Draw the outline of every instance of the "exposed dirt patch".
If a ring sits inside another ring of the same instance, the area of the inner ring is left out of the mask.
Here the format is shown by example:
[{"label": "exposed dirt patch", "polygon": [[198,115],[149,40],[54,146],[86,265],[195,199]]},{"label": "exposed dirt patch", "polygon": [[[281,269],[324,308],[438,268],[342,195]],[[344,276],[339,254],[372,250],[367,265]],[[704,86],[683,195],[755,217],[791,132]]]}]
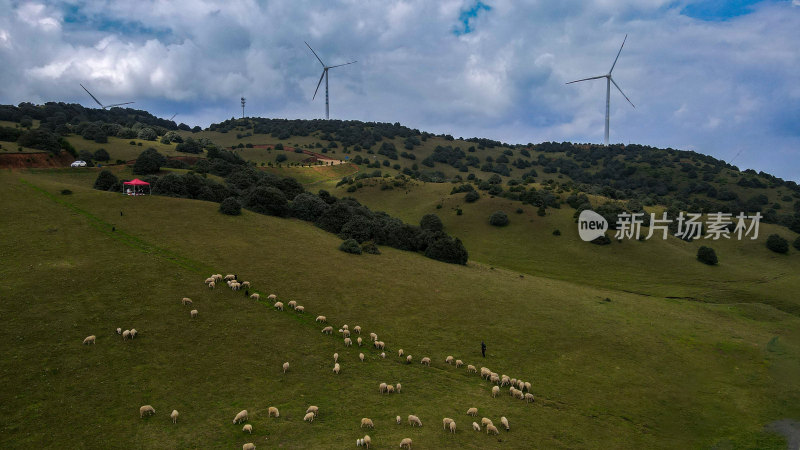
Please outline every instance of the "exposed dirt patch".
[{"label": "exposed dirt patch", "polygon": [[767,430],[782,435],[787,439],[787,450],[796,450],[800,449],[800,422],[789,419],[784,419],[782,420],[776,421],[769,424],[764,428]]},{"label": "exposed dirt patch", "polygon": [[32,168],[47,168],[68,167],[75,159],[73,156],[65,152],[61,152],[60,155],[56,156],[48,152],[38,153],[29,153],[20,152],[16,153],[0,153],[0,168],[5,169]]}]

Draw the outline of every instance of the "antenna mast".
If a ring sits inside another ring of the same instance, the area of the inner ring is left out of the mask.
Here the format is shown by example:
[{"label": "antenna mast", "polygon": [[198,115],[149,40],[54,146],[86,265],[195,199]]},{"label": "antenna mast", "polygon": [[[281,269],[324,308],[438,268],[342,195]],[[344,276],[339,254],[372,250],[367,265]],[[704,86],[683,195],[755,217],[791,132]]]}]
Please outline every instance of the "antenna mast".
[{"label": "antenna mast", "polygon": [[246,100],[245,97],[241,97],[242,116],[242,118],[243,120],[245,116],[244,112]]}]

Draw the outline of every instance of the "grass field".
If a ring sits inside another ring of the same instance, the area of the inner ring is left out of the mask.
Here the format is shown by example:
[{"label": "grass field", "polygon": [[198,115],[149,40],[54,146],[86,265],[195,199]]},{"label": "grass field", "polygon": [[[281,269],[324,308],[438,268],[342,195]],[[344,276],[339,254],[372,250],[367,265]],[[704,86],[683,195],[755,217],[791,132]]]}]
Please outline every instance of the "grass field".
[{"label": "grass field", "polygon": [[[507,259],[489,249],[522,245],[522,238],[497,235],[501,232],[545,239],[513,214],[510,228],[481,230],[478,219],[460,228],[455,218],[479,217],[494,206],[485,198],[465,208],[465,216],[443,214],[453,206],[443,193],[410,192],[408,201],[396,190],[379,209],[404,211],[409,221],[445,197],[440,213],[448,230],[464,239],[473,261],[466,266],[446,265],[412,253],[381,247],[382,255],[353,256],[337,250],[340,239],[304,222],[248,213],[235,217],[220,215],[214,203],[158,197],[130,197],[92,190],[93,171],[38,170],[0,173],[6,213],[0,216],[0,252],[3,256],[0,337],[4,342],[0,366],[4,407],[0,413],[0,447],[41,447],[235,448],[252,441],[260,448],[343,448],[368,432],[376,448],[396,447],[402,437],[414,438],[414,448],[783,448],[784,439],[763,431],[764,425],[778,419],[800,417],[800,319],[762,302],[715,304],[624,292],[647,288],[631,273],[633,289],[588,279],[567,261],[576,258],[568,244],[546,244],[565,251],[524,264],[513,251]],[[718,250],[723,264],[705,278],[747,291],[750,278],[732,279],[756,270],[767,279],[781,263],[787,284],[761,283],[765,290],[788,290],[796,284],[795,254],[778,263],[745,248],[757,261],[737,272],[728,267],[728,249]],[[489,383],[442,362],[450,354],[469,363],[532,382],[537,401],[529,406],[506,395],[491,399]],[[222,287],[209,291],[201,281],[213,272],[232,273],[253,283],[253,290],[305,305],[306,313],[280,312]],[[335,328],[344,323],[377,333],[388,347],[385,361],[372,348],[362,349],[368,361],[358,362],[358,348],[345,348],[340,338],[323,336],[313,317],[323,313]],[[497,425],[502,414],[508,418],[512,429],[495,438],[471,431],[466,409],[473,406]],[[581,248],[583,258],[597,258],[594,269],[611,275],[601,251],[619,251],[641,243]],[[251,437],[230,422],[240,409],[248,409],[255,432]],[[648,293],[682,286],[669,274],[652,280]],[[394,416],[419,415],[423,428],[394,425]],[[377,385],[381,382],[403,383],[402,394],[379,395]],[[115,327],[138,329],[141,337],[127,343],[114,333]],[[320,417],[312,425],[301,421],[307,405],[320,406]],[[454,436],[439,429],[442,417],[454,417],[460,430]],[[191,297],[200,316],[192,321],[179,298]],[[682,288],[698,298],[710,288],[691,281]],[[158,414],[139,420],[138,407],[153,404]],[[401,364],[396,352],[399,347],[415,357],[412,365]],[[359,429],[360,417],[371,417],[377,427],[369,431]],[[332,353],[339,352],[342,374],[332,374]],[[268,406],[281,408],[280,419],[265,417]],[[80,345],[88,334],[98,335],[95,346]],[[173,408],[182,413],[176,426],[167,417]],[[424,355],[433,359],[430,369],[416,363]],[[487,341],[487,359],[480,358],[480,340]],[[280,373],[284,360],[291,363],[289,374]],[[531,266],[561,264],[534,271]],[[531,227],[545,221],[532,216]],[[565,242],[572,232],[562,228]]]}]

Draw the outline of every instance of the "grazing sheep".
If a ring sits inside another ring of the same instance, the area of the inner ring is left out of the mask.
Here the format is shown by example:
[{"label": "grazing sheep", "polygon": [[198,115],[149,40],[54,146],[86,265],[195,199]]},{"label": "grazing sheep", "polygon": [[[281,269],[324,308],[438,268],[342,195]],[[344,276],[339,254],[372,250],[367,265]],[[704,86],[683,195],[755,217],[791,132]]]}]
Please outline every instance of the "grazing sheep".
[{"label": "grazing sheep", "polygon": [[490,381],[493,383],[498,384],[500,383],[500,379],[498,375],[496,373],[492,373],[490,377]]},{"label": "grazing sheep", "polygon": [[467,366],[467,371],[472,373],[476,373],[477,371],[476,367],[475,366],[470,364],[470,365]]},{"label": "grazing sheep", "polygon": [[448,355],[445,360],[446,363],[448,364],[452,364],[454,360],[453,356],[449,355]]},{"label": "grazing sheep", "polygon": [[190,313],[191,318],[196,318],[198,314],[198,312],[195,308],[195,310],[191,310]]},{"label": "grazing sheep", "polygon": [[359,334],[361,333],[361,328],[360,326],[356,326],[353,328],[353,332]]},{"label": "grazing sheep", "polygon": [[191,305],[193,303],[191,299],[186,297],[183,297],[181,301],[183,306],[187,305]]},{"label": "grazing sheep", "polygon": [[142,418],[146,415],[153,415],[156,413],[155,412],[154,408],[150,405],[145,405],[140,407],[140,418]]},{"label": "grazing sheep", "polygon": [[237,277],[233,274],[227,274],[224,278],[225,281],[230,281],[235,279]]},{"label": "grazing sheep", "polygon": [[374,428],[373,422],[371,419],[367,418],[362,418],[361,421],[361,428],[365,427],[365,426],[369,428]]},{"label": "grazing sheep", "polygon": [[295,307],[295,310],[299,313],[304,313],[304,306],[299,305]]},{"label": "grazing sheep", "polygon": [[313,413],[315,417],[318,415],[318,407],[313,405],[311,406],[309,406],[306,412],[307,413]]},{"label": "grazing sheep", "polygon": [[395,387],[390,384],[388,385],[387,386],[387,393],[390,394],[394,393],[395,389],[393,388]]},{"label": "grazing sheep", "polygon": [[352,340],[348,337],[346,338],[344,338],[344,345],[347,346],[352,346]]},{"label": "grazing sheep", "polygon": [[284,310],[284,306],[282,302],[276,302],[273,307],[280,311],[282,311]]},{"label": "grazing sheep", "polygon": [[267,300],[276,300],[277,298],[278,297],[274,294],[270,294],[267,298],[269,299]]},{"label": "grazing sheep", "polygon": [[494,398],[498,396],[500,392],[500,388],[497,386],[493,386],[491,392],[492,397]]},{"label": "grazing sheep", "polygon": [[376,348],[383,350],[385,347],[385,343],[382,341],[377,341],[376,344]]},{"label": "grazing sheep", "polygon": [[120,335],[122,334],[122,330],[121,328],[117,328],[116,331],[117,334]]},{"label": "grazing sheep", "polygon": [[248,414],[247,410],[242,410],[237,414],[233,420],[234,425],[235,424],[247,421],[248,419]]},{"label": "grazing sheep", "polygon": [[477,416],[478,414],[478,409],[474,407],[470,407],[472,408],[469,408],[466,414],[470,416]]},{"label": "grazing sheep", "polygon": [[428,366],[430,366],[431,361],[429,357],[423,357],[421,360],[421,364]]},{"label": "grazing sheep", "polygon": [[338,363],[338,357],[339,357],[338,353],[334,353],[333,355],[335,364],[337,361]]},{"label": "grazing sheep", "polygon": [[289,362],[284,362],[282,366],[283,370],[284,375],[289,368]]},{"label": "grazing sheep", "polygon": [[525,390],[529,392],[531,391],[532,386],[530,382],[525,382]]},{"label": "grazing sheep", "polygon": [[250,298],[257,301],[260,300],[260,295],[257,293],[255,293],[251,295]]},{"label": "grazing sheep", "polygon": [[316,322],[320,322],[325,323],[327,321],[326,316],[320,315],[318,316],[317,316],[315,320]]},{"label": "grazing sheep", "polygon": [[400,448],[404,448],[404,447],[410,450],[412,445],[412,439],[410,438],[406,438],[402,439],[400,444]]},{"label": "grazing sheep", "polygon": [[417,416],[413,415],[409,415],[408,417],[408,421],[409,423],[412,427],[416,425],[417,426],[421,427],[422,425],[421,421],[420,420]]},{"label": "grazing sheep", "polygon": [[205,279],[204,283],[207,284],[215,281],[215,279],[214,277],[210,277],[206,279]]},{"label": "grazing sheep", "polygon": [[349,328],[347,324],[344,324],[342,327],[343,330],[348,330]]},{"label": "grazing sheep", "polygon": [[288,307],[294,309],[296,308],[297,304],[297,302],[293,300],[288,302]]},{"label": "grazing sheep", "polygon": [[455,433],[456,431],[456,425],[455,421],[451,421],[449,425],[449,429],[451,433]]},{"label": "grazing sheep", "polygon": [[494,435],[498,435],[499,433],[497,429],[493,424],[489,424],[486,428],[487,432],[487,435],[494,434]]},{"label": "grazing sheep", "polygon": [[512,387],[509,388],[509,395],[513,396],[512,397],[516,396],[516,388],[512,386]]},{"label": "grazing sheep", "polygon": [[240,290],[241,286],[241,284],[237,282],[232,282],[230,287],[231,287],[232,290],[236,291]]},{"label": "grazing sheep", "polygon": [[381,352],[380,356],[381,356],[382,359],[385,359],[386,355],[385,352]]},{"label": "grazing sheep", "polygon": [[500,420],[502,425],[504,426],[507,431],[511,430],[510,429],[508,421],[506,417],[504,416],[502,416]]},{"label": "grazing sheep", "polygon": [[247,424],[245,425],[244,425],[242,430],[243,432],[247,432],[250,434],[252,434],[252,426],[251,424]]},{"label": "grazing sheep", "polygon": [[511,386],[512,385],[516,385],[517,384],[517,380],[516,378],[512,378],[510,381]]},{"label": "grazing sheep", "polygon": [[255,450],[256,446],[252,443],[246,443],[244,444],[243,445],[242,450]]},{"label": "grazing sheep", "polygon": [[396,416],[396,422],[399,426],[400,425],[402,421],[400,416]]},{"label": "grazing sheep", "polygon": [[220,274],[215,274],[211,276],[217,281],[221,281],[223,280],[223,276]]},{"label": "grazing sheep", "polygon": [[517,390],[514,391],[514,397],[518,399],[523,400],[525,399],[524,395],[522,391],[517,389]]},{"label": "grazing sheep", "polygon": [[371,340],[374,341],[378,340],[377,339],[377,334],[373,332],[372,331],[369,335]]},{"label": "grazing sheep", "polygon": [[131,329],[130,332],[130,338],[133,339],[136,337],[138,333],[136,329]]},{"label": "grazing sheep", "polygon": [[360,348],[362,345],[362,338],[360,337],[357,338],[357,343]]},{"label": "grazing sheep", "polygon": [[173,410],[170,415],[174,425],[177,421],[177,417],[178,419],[179,414],[177,410]]},{"label": "grazing sheep", "polygon": [[349,337],[350,335],[350,331],[346,329],[342,329],[342,331],[341,332],[343,337]]},{"label": "grazing sheep", "polygon": [[209,289],[214,289],[215,287],[216,282],[215,284],[215,282],[211,282],[207,284]]},{"label": "grazing sheep", "polygon": [[481,367],[480,370],[480,375],[482,379],[488,379],[488,378],[491,373],[486,367]]},{"label": "grazing sheep", "polygon": [[340,365],[337,363],[336,362],[333,368],[333,372],[336,374],[339,374],[340,372]]},{"label": "grazing sheep", "polygon": [[455,362],[456,369],[462,366],[463,366],[463,361],[459,359],[458,358]]},{"label": "grazing sheep", "polygon": [[525,393],[524,396],[524,400],[528,403],[534,402],[534,395],[530,393]]},{"label": "grazing sheep", "polygon": [[130,330],[124,330],[122,334],[123,340],[127,340],[130,339]]},{"label": "grazing sheep", "polygon": [[410,355],[408,355],[406,359],[407,364],[411,364],[412,360],[412,356]]},{"label": "grazing sheep", "polygon": [[365,435],[363,439],[362,438],[362,443],[366,448],[370,448],[371,446],[371,439],[369,435]]},{"label": "grazing sheep", "polygon": [[331,326],[327,326],[322,329],[322,333],[331,335],[333,330]]},{"label": "grazing sheep", "polygon": [[387,388],[387,384],[385,383],[380,383],[379,388],[379,392],[382,394],[386,392]]},{"label": "grazing sheep", "polygon": [[401,357],[404,355],[404,351],[402,348],[398,350],[398,356]]},{"label": "grazing sheep", "polygon": [[91,336],[87,336],[83,341],[83,344],[87,344],[92,343],[90,344],[95,344],[96,336],[94,335],[89,335]]},{"label": "grazing sheep", "polygon": [[400,383],[397,383],[396,385],[396,389],[397,393],[400,393],[402,387]]},{"label": "grazing sheep", "polygon": [[241,284],[242,287],[245,288],[249,289],[251,285],[249,281],[243,281]]},{"label": "grazing sheep", "polygon": [[524,382],[520,380],[518,380],[517,383],[517,388],[521,390],[523,390],[525,386]]},{"label": "grazing sheep", "polygon": [[499,385],[504,386],[510,384],[510,380],[508,376],[506,375],[502,375],[501,380],[501,384]]},{"label": "grazing sheep", "polygon": [[308,412],[310,413],[306,413],[303,420],[305,421],[312,422],[313,422],[314,416],[315,418],[314,413]]},{"label": "grazing sheep", "polygon": [[474,431],[478,431],[479,432],[481,431],[481,427],[477,422],[473,422],[472,425]]},{"label": "grazing sheep", "polygon": [[446,430],[447,430],[448,426],[452,421],[453,423],[453,419],[449,418],[443,418],[443,429]]},{"label": "grazing sheep", "polygon": [[359,353],[359,359],[360,359],[362,363],[363,362],[365,358],[365,355],[363,353]]},{"label": "grazing sheep", "polygon": [[485,417],[484,416],[481,420],[481,425],[484,426],[491,425],[493,424],[491,420]]},{"label": "grazing sheep", "polygon": [[275,407],[270,406],[268,409],[268,417],[273,417],[273,414],[276,418],[280,417],[279,410]]}]

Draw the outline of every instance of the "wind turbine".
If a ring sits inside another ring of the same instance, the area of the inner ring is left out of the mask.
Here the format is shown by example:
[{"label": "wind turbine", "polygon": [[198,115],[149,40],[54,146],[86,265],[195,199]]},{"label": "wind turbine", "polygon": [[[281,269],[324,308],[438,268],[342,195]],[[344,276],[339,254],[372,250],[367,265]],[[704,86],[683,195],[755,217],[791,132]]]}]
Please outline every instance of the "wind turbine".
[{"label": "wind turbine", "polygon": [[93,99],[104,110],[108,108],[115,107],[123,105],[135,103],[136,102],[127,102],[115,104],[108,105],[104,105],[92,94],[81,84],[80,85]]},{"label": "wind turbine", "polygon": [[570,84],[590,80],[602,78],[606,78],[607,82],[605,119],[605,128],[604,145],[609,146],[609,126],[610,104],[610,86],[613,82],[614,85],[628,102],[635,108],[635,105],[632,103],[613,79],[611,75],[619,57],[625,42],[627,38],[627,34],[626,34],[622,44],[608,74],[572,81],[565,84]]},{"label": "wind turbine", "polygon": [[326,107],[326,119],[329,119],[329,105],[328,82],[328,70],[334,68],[351,64],[352,64],[358,61],[353,61],[346,63],[333,66],[326,66],[319,57],[313,49],[308,43],[304,41],[308,47],[319,61],[323,67],[323,71],[314,94],[312,101],[314,99],[324,77],[326,85],[325,89]]}]

